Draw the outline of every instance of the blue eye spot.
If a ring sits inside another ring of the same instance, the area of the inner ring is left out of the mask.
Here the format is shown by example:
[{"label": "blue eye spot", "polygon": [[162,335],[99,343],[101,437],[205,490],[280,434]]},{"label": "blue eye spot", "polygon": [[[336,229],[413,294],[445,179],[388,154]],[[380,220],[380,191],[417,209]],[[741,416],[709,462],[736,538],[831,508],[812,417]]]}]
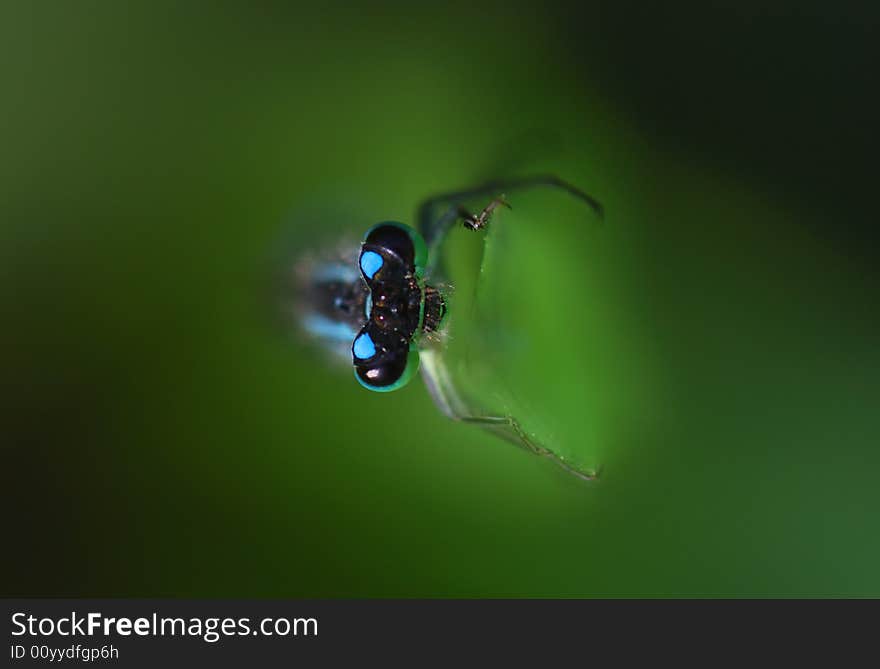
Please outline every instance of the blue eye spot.
[{"label": "blue eye spot", "polygon": [[365,251],[360,258],[360,267],[367,279],[371,279],[382,266],[384,261],[381,255],[373,251]]},{"label": "blue eye spot", "polygon": [[365,332],[357,337],[354,341],[352,349],[354,356],[359,359],[365,360],[373,357],[376,353],[376,348],[374,343],[370,336]]}]

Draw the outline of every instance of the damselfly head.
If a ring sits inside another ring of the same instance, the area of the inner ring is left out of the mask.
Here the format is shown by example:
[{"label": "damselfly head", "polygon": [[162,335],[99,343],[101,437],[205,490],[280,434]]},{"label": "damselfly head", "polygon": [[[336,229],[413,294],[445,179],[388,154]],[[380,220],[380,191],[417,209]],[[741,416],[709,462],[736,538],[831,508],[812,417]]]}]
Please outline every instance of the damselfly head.
[{"label": "damselfly head", "polygon": [[435,332],[440,326],[446,311],[445,301],[437,289],[425,284],[423,275],[427,260],[426,245],[420,234],[402,223],[384,222],[370,227],[358,249],[356,245],[348,252],[302,259],[296,267],[297,302],[295,313],[301,329],[341,356],[346,355],[354,367],[355,377],[367,389],[382,392],[396,390],[412,379],[419,366],[419,345],[422,334]]}]

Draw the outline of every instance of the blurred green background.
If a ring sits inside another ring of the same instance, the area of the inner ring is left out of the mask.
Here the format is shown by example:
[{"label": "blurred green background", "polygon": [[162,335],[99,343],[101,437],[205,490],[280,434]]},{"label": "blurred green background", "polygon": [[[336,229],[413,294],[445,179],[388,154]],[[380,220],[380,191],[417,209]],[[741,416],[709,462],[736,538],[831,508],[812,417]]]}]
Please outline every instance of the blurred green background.
[{"label": "blurred green background", "polygon": [[[823,3],[733,3],[538,5],[407,4],[183,3],[4,3],[0,15],[0,365],[4,508],[3,595],[324,596],[880,595],[879,239],[875,228],[877,11]],[[501,174],[554,171],[602,199],[607,222],[549,235],[550,248],[588,249],[566,257],[564,275],[581,277],[589,299],[566,298],[593,323],[580,354],[596,366],[583,383],[584,431],[600,443],[605,479],[591,487],[475,428],[446,421],[418,382],[389,397],[366,392],[299,341],[283,336],[273,318],[269,277],[290,251],[360,232],[378,219],[410,220],[420,197]],[[355,218],[319,225],[301,211],[350,211]]]}]

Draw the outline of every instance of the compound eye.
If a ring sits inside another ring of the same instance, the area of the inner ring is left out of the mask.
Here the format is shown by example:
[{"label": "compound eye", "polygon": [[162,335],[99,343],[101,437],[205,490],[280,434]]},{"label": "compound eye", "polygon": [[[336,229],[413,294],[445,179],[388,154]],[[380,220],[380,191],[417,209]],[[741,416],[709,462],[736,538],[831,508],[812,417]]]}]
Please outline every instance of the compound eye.
[{"label": "compound eye", "polygon": [[421,273],[427,261],[427,248],[421,235],[415,230],[401,223],[395,222],[384,222],[373,226],[367,233],[364,240],[365,245],[374,247],[380,250],[384,249],[396,255],[404,264],[408,271],[412,272]]},{"label": "compound eye", "polygon": [[407,231],[400,224],[390,223],[380,223],[369,230],[364,240],[365,244],[383,248],[397,255],[409,269],[414,266],[415,252],[413,243]]},{"label": "compound eye", "polygon": [[368,389],[379,392],[388,392],[399,389],[409,382],[419,367],[419,353],[414,350],[406,350],[397,355],[389,356],[373,364],[355,365],[355,376],[361,384]]}]

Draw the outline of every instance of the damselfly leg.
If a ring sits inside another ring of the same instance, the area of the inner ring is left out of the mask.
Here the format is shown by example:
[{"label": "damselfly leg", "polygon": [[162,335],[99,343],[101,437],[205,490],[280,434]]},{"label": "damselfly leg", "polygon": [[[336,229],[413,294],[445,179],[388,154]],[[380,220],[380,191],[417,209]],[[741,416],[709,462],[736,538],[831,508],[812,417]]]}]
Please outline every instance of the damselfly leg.
[{"label": "damselfly leg", "polygon": [[[538,187],[557,188],[579,199],[589,206],[602,219],[605,210],[599,201],[570,183],[554,175],[536,175],[534,176],[489,181],[474,187],[438,194],[425,199],[418,207],[417,217],[419,229],[428,246],[429,271],[439,258],[438,248],[449,231],[461,220],[465,222],[467,228],[474,230],[484,227],[493,210],[500,204],[509,207],[502,194]],[[482,197],[492,197],[496,199],[479,215],[473,217],[464,206],[465,201]]]}]

